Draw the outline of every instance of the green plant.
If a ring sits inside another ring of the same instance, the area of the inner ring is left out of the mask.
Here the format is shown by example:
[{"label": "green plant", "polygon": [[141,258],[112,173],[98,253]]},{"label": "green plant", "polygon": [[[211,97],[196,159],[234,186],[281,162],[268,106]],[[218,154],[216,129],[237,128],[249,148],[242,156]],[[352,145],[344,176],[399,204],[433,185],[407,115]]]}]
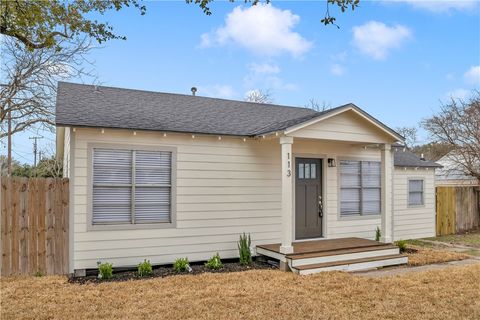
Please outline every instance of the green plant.
[{"label": "green plant", "polygon": [[37,277],[42,277],[44,275],[41,271],[37,271],[34,276]]},{"label": "green plant", "polygon": [[191,269],[189,265],[189,262],[187,257],[183,258],[180,258],[176,259],[173,265],[173,267],[174,271],[179,272],[190,271]]},{"label": "green plant", "polygon": [[140,277],[148,276],[153,274],[153,270],[150,261],[145,259],[145,260],[138,265],[138,267],[137,272]]},{"label": "green plant", "polygon": [[381,237],[381,232],[379,227],[377,225],[375,233],[375,241],[380,241]]},{"label": "green plant", "polygon": [[222,263],[220,258],[219,253],[217,253],[205,263],[205,265],[208,269],[215,270],[221,269],[223,267],[223,263]]},{"label": "green plant", "polygon": [[252,258],[250,248],[251,244],[251,240],[250,233],[247,237],[245,233],[242,235],[240,235],[240,238],[238,244],[238,245],[240,264],[245,265],[251,264],[252,260]]},{"label": "green plant", "polygon": [[395,242],[395,243],[399,248],[400,253],[404,253],[406,251],[407,247],[407,241],[405,240],[399,240]]},{"label": "green plant", "polygon": [[113,274],[113,264],[111,263],[98,263],[98,267],[99,273],[98,277],[101,279],[108,279],[112,278]]}]

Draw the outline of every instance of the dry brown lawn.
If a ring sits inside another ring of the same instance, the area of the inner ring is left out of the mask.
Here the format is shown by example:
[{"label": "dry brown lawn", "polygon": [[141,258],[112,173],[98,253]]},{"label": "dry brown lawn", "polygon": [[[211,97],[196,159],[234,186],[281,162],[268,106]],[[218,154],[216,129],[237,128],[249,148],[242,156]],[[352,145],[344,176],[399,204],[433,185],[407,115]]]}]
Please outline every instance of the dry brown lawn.
[{"label": "dry brown lawn", "polygon": [[480,264],[462,267],[449,267],[445,269],[378,279],[367,278],[339,272],[322,273],[304,277],[278,271],[260,270],[234,273],[190,275],[123,282],[81,285],[68,283],[64,277],[20,278],[5,278],[1,280],[1,319],[220,319],[480,319]]},{"label": "dry brown lawn", "polygon": [[407,253],[409,266],[419,266],[436,263],[441,263],[451,261],[468,259],[470,256],[465,254],[456,252],[423,247],[412,245],[408,245],[408,248],[418,250],[414,253]]}]

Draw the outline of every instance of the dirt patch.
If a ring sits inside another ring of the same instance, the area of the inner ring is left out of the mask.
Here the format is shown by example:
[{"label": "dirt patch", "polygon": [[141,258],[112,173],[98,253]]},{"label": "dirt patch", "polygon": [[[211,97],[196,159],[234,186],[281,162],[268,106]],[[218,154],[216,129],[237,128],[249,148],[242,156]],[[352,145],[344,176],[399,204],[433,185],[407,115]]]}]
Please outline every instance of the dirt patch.
[{"label": "dirt patch", "polygon": [[191,264],[192,272],[178,272],[174,271],[172,266],[159,266],[153,268],[153,274],[148,276],[140,277],[135,270],[126,270],[122,271],[116,270],[113,275],[113,278],[104,280],[98,278],[96,269],[94,270],[85,277],[70,278],[68,282],[81,284],[92,283],[114,282],[136,280],[152,278],[175,276],[191,274],[194,275],[200,274],[208,272],[214,273],[238,272],[242,271],[268,269],[276,269],[278,268],[260,261],[253,261],[251,265],[242,265],[237,262],[223,261],[223,268],[216,270],[211,270],[205,267],[204,264]]},{"label": "dirt patch", "polygon": [[82,285],[69,283],[65,277],[49,277],[1,278],[1,319],[175,319],[260,319],[264,318],[279,319],[408,319],[430,320],[451,319],[480,319],[480,301],[478,297],[480,286],[480,265],[461,267],[451,267],[440,270],[407,274],[402,276],[372,279],[339,272],[329,272],[308,276],[300,276],[275,270],[255,270],[231,273],[205,273],[193,276],[189,275],[141,280]]},{"label": "dirt patch", "polygon": [[418,246],[408,245],[407,249],[405,253],[408,257],[408,266],[420,266],[429,264],[440,263],[458,260],[462,260],[470,258],[470,256],[466,254],[444,250],[440,250]]}]

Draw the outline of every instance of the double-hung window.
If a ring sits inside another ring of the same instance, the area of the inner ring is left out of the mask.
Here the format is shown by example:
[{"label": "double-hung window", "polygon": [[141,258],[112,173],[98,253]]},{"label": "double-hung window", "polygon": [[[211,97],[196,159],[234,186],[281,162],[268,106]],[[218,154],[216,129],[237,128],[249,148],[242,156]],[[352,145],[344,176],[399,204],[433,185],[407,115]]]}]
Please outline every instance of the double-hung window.
[{"label": "double-hung window", "polygon": [[340,172],[340,216],[374,215],[380,214],[381,210],[381,169],[380,162],[376,161],[363,161],[341,160],[339,168]]},{"label": "double-hung window", "polygon": [[420,206],[424,204],[424,196],[423,198],[424,193],[423,188],[424,190],[423,181],[424,180],[418,179],[413,179],[408,181],[408,205],[411,206]]},{"label": "double-hung window", "polygon": [[92,180],[93,184],[92,197],[93,201],[92,216],[92,225],[163,223],[172,223],[172,151],[155,151],[97,148],[93,148],[92,154],[93,160]]}]

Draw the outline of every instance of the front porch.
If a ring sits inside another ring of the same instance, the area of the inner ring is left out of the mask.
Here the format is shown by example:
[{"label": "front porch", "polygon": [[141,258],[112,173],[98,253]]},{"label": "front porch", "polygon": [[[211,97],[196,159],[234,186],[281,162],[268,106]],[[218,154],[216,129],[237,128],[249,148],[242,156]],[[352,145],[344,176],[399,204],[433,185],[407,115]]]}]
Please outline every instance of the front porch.
[{"label": "front porch", "polygon": [[399,254],[399,248],[393,244],[387,243],[382,243],[372,240],[350,237],[352,238],[346,238],[306,241],[302,242],[292,242],[292,253],[281,253],[281,243],[258,245],[256,249],[257,254],[271,258],[279,261],[280,268],[286,271],[290,270],[298,274],[305,275],[325,271],[331,271],[335,270],[346,271],[357,271],[395,265],[405,264],[409,261],[406,256]]}]

